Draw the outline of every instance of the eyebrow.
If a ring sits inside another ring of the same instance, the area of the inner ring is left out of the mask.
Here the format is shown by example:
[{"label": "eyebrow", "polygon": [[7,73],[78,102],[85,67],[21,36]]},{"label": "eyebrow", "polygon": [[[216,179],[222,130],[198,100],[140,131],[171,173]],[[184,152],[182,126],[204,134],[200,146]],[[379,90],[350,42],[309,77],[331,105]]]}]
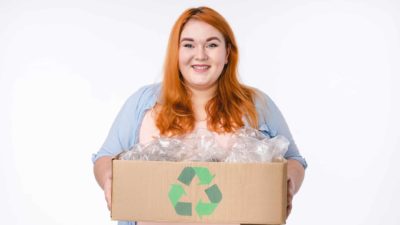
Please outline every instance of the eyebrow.
[{"label": "eyebrow", "polygon": [[[217,37],[210,37],[206,39],[206,42],[208,42],[212,40],[216,40],[220,42],[222,41]],[[194,41],[194,39],[192,38],[182,38],[180,42],[187,41],[195,42]]]}]

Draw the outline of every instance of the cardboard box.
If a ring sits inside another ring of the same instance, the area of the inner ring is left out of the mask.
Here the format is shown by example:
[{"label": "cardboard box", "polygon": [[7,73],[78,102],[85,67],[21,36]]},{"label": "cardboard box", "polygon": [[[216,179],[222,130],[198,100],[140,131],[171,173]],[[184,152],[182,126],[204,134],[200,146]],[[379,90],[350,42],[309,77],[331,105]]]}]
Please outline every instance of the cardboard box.
[{"label": "cardboard box", "polygon": [[258,224],[284,224],[286,217],[287,193],[287,165],[287,161],[268,163],[234,163],[212,162],[177,162],[155,161],[135,161],[113,160],[112,208],[111,213],[112,220],[167,222],[223,223]]}]

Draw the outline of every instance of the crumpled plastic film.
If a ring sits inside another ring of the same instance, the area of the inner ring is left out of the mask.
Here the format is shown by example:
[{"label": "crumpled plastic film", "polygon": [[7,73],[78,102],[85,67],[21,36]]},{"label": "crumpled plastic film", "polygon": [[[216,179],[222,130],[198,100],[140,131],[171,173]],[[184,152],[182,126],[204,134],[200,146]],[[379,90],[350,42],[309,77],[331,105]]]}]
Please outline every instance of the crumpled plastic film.
[{"label": "crumpled plastic film", "polygon": [[274,160],[282,159],[288,149],[289,141],[283,136],[279,135],[273,138],[268,137],[258,130],[250,128],[242,128],[235,132],[230,138],[230,142],[226,148],[219,146],[216,140],[216,134],[205,129],[198,129],[197,131],[183,137],[159,137],[146,144],[136,144],[128,151],[123,152],[117,156],[118,159],[125,160],[140,160],[163,161],[202,161],[225,162],[271,162]]},{"label": "crumpled plastic film", "polygon": [[289,145],[289,141],[283,136],[279,135],[273,138],[265,137],[264,138],[261,136],[262,132],[255,131],[251,132],[245,131],[244,132],[240,131],[232,140],[232,145],[230,153],[224,161],[227,162],[273,162],[271,161],[282,159],[287,151]]}]

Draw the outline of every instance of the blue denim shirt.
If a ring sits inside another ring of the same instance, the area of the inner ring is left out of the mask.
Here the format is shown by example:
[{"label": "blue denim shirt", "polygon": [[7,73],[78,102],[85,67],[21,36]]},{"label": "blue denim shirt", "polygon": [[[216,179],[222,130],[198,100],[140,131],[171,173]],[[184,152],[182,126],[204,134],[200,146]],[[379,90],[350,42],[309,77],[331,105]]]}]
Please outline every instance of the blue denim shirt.
[{"label": "blue denim shirt", "polygon": [[[139,130],[145,114],[147,110],[151,109],[155,105],[161,90],[161,84],[159,83],[145,86],[141,88],[131,96],[130,96],[121,109],[114,122],[104,143],[98,152],[92,156],[93,163],[102,156],[114,156],[125,150],[131,149],[139,140]],[[255,103],[259,119],[259,123],[258,127],[261,132],[270,137],[274,137],[279,134],[285,136],[290,142],[289,148],[285,156],[286,159],[293,159],[298,161],[306,168],[307,164],[304,158],[301,156],[283,116],[273,101],[265,94],[260,91],[257,94]],[[119,221],[118,225],[136,225],[136,222],[132,221]],[[249,126],[246,120],[245,122],[245,126]]]}]

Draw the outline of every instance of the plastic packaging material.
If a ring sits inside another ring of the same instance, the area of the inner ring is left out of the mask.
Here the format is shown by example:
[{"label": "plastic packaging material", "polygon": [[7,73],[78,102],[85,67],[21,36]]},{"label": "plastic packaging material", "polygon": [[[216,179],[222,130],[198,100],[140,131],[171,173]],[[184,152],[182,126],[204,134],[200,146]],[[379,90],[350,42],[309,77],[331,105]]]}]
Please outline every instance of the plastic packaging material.
[{"label": "plastic packaging material", "polygon": [[232,139],[230,155],[223,161],[228,162],[273,162],[271,161],[282,159],[287,151],[289,145],[289,141],[283,136],[279,135],[273,138],[270,138],[259,131],[254,129],[244,128],[237,132],[235,136]]},{"label": "plastic packaging material", "polygon": [[270,138],[259,131],[251,128],[243,128],[236,131],[230,140],[229,147],[225,148],[220,147],[216,140],[216,134],[204,129],[199,129],[195,132],[183,137],[176,137],[172,138],[166,137],[159,137],[144,145],[138,144],[128,151],[123,152],[117,156],[118,159],[127,160],[140,160],[163,161],[203,161],[226,162],[270,162],[274,160],[283,158],[289,146],[289,141],[284,137],[279,135],[273,138]]}]

